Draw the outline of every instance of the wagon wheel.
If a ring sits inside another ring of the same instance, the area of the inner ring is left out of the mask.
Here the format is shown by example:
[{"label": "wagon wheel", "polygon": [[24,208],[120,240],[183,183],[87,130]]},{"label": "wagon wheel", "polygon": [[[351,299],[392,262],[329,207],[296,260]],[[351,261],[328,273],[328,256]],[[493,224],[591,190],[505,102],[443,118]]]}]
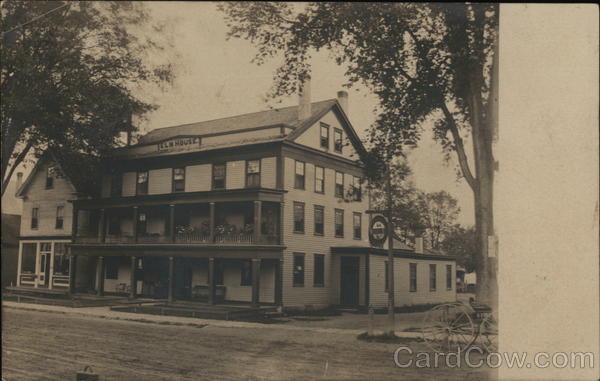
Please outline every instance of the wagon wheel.
[{"label": "wagon wheel", "polygon": [[478,342],[482,342],[481,343],[487,351],[489,353],[498,351],[498,322],[494,315],[490,313],[481,322]]},{"label": "wagon wheel", "polygon": [[427,345],[433,350],[437,352],[458,352],[466,350],[473,342],[476,337],[476,329],[469,310],[459,303],[440,304],[428,311],[424,317],[422,330],[423,338]]}]

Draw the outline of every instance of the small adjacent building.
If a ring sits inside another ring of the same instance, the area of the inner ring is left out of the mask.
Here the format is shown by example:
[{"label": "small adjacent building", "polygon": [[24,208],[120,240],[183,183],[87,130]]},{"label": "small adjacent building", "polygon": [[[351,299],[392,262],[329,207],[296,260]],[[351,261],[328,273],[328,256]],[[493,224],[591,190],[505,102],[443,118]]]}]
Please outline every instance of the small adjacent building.
[{"label": "small adjacent building", "polygon": [[[42,164],[21,192],[26,202],[22,226],[20,283],[40,287],[70,287],[71,292],[109,293],[156,299],[263,304],[292,308],[318,308],[333,305],[383,307],[387,302],[385,273],[387,250],[371,245],[369,230],[371,220],[369,198],[362,181],[365,175],[360,160],[364,147],[347,117],[347,92],[339,92],[337,98],[313,103],[303,94],[298,105],[215,120],[156,129],[141,137],[137,144],[115,149],[104,161],[100,176],[102,184],[99,196],[80,198],[65,177],[57,177],[48,164]],[[455,300],[455,260],[447,256],[422,253],[410,248],[395,249],[395,292],[397,305],[425,304]],[[65,260],[66,246],[70,251],[70,268]]]},{"label": "small adjacent building", "polygon": [[[19,231],[17,273],[16,285],[37,288],[57,289],[67,290],[69,286],[70,262],[66,247],[72,240],[72,205],[70,201],[80,196],[72,182],[62,169],[59,163],[48,153],[39,159],[27,178],[16,192],[16,196],[22,200],[23,207]],[[82,274],[86,273],[86,269],[82,267]],[[87,275],[82,275],[83,280]]]}]

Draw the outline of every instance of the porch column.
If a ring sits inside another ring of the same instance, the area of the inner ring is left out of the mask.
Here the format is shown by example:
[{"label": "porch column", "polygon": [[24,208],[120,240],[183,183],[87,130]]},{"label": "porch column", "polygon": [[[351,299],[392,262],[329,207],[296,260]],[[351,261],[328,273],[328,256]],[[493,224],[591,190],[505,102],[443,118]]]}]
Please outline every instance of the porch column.
[{"label": "porch column", "polygon": [[370,300],[370,257],[368,253],[365,257],[365,295],[364,299],[365,303],[364,303],[366,308],[368,309],[369,308]]},{"label": "porch column", "polygon": [[48,269],[49,269],[47,276],[46,274],[49,289],[53,289],[53,280],[54,268],[55,248],[55,242],[51,242],[51,252],[50,256]]},{"label": "porch column", "polygon": [[137,284],[135,275],[136,271],[136,257],[132,255],[130,262],[131,262],[130,277],[130,298],[135,298],[137,293]]},{"label": "porch column", "polygon": [[254,201],[254,230],[253,228],[254,236],[254,243],[258,243],[260,242],[261,234],[261,221],[262,201]]},{"label": "porch column", "polygon": [[275,282],[274,295],[274,299],[276,306],[280,307],[283,305],[282,300],[282,292],[283,280],[282,273],[283,259],[275,259]]},{"label": "porch column", "polygon": [[104,273],[105,275],[104,266],[104,258],[103,256],[99,256],[97,262],[97,294],[99,296],[103,296],[104,294]]},{"label": "porch column", "polygon": [[175,205],[170,203],[169,208],[169,241],[173,243],[175,242]]},{"label": "porch column", "polygon": [[76,275],[77,255],[72,255],[71,249],[69,249],[70,253],[69,262],[69,292],[70,294],[74,294],[76,290]]},{"label": "porch column", "polygon": [[22,263],[23,247],[23,243],[19,241],[18,255],[17,270],[17,274],[16,285],[19,286],[21,285],[21,281]]},{"label": "porch column", "polygon": [[105,242],[106,232],[106,211],[103,207],[100,210],[100,215],[98,227],[98,242],[103,243]]},{"label": "porch column", "polygon": [[282,245],[284,244],[284,203],[280,201],[279,216],[279,244]]},{"label": "porch column", "polygon": [[210,201],[209,206],[209,242],[214,242],[214,238],[215,220],[215,203]]},{"label": "porch column", "polygon": [[72,241],[75,242],[75,239],[77,235],[78,225],[78,221],[79,207],[75,204],[73,204],[72,211],[73,214],[72,219]]},{"label": "porch column", "polygon": [[34,288],[38,288],[39,282],[39,275],[41,271],[40,268],[40,242],[36,242],[36,253],[34,271],[35,271],[34,280]]},{"label": "porch column", "polygon": [[259,291],[260,275],[260,271],[261,259],[252,259],[252,303],[251,303],[253,307],[258,307],[259,303]]},{"label": "porch column", "polygon": [[208,303],[212,305],[216,304],[215,303],[215,290],[216,286],[215,281],[215,258],[209,258],[208,267]]},{"label": "porch column", "polygon": [[174,292],[174,269],[175,261],[173,256],[169,257],[169,264],[168,285],[168,302],[173,302],[174,298],[173,296]]},{"label": "porch column", "polygon": [[138,206],[133,206],[133,212],[132,216],[133,220],[133,235],[134,243],[137,243],[138,241]]}]

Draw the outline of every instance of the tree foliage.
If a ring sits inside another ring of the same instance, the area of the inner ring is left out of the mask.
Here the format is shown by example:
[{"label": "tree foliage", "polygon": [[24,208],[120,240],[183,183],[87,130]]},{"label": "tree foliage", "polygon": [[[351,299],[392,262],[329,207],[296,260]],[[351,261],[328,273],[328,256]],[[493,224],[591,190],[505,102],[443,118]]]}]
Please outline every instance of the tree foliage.
[{"label": "tree foliage", "polygon": [[[377,119],[369,135],[374,158],[368,158],[367,163],[383,172],[394,156],[402,155],[406,146],[418,144],[424,126],[432,126],[434,138],[441,144],[448,158],[455,153],[461,174],[474,193],[476,232],[479,256],[484,259],[487,253],[487,237],[494,234],[493,219],[493,183],[495,163],[492,151],[495,121],[495,83],[493,74],[497,58],[495,52],[498,22],[498,4],[468,3],[339,3],[323,2],[303,4],[287,3],[220,3],[229,25],[229,37],[248,39],[258,47],[255,63],[261,64],[267,59],[282,54],[283,62],[275,74],[272,96],[289,95],[297,91],[299,83],[310,76],[310,58],[312,52],[326,49],[346,71],[347,85],[362,83],[378,97]],[[484,298],[495,293],[494,273],[481,259],[478,277],[486,288],[480,292]],[[471,135],[473,147],[472,163],[468,159],[463,140],[466,135]]]},{"label": "tree foliage", "polygon": [[468,273],[475,271],[478,258],[477,255],[477,248],[475,231],[474,227],[469,227],[465,228],[457,224],[451,227],[446,234],[440,245],[443,251],[457,258],[457,264],[464,267]]},{"label": "tree foliage", "polygon": [[[2,2],[2,13],[1,112],[3,194],[14,170],[31,152],[39,156],[45,149],[61,153],[60,157],[71,157],[75,153],[92,160],[117,143],[117,138],[122,131],[136,131],[131,122],[131,115],[141,115],[153,109],[153,105],[136,94],[135,90],[145,84],[169,84],[173,73],[168,63],[150,63],[149,53],[168,47],[168,41],[155,38],[161,33],[160,25],[151,22],[148,12],[141,3],[123,2],[70,2],[56,1],[34,2],[9,0]],[[150,28],[154,33],[151,40],[133,32],[137,28]]]},{"label": "tree foliage", "polygon": [[434,249],[439,249],[442,241],[452,228],[460,212],[460,208],[457,201],[452,195],[445,191],[429,193],[422,192],[418,197],[418,209],[424,221],[426,235],[430,246]]}]

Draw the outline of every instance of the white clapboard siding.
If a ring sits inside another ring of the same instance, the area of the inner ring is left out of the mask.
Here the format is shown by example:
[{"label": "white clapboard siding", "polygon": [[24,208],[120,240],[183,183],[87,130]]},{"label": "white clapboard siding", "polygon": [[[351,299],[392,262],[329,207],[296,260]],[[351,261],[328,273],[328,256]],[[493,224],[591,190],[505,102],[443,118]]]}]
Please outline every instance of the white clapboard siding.
[{"label": "white clapboard siding", "polygon": [[261,160],[261,187],[266,188],[276,188],[276,176],[277,170],[276,166],[277,166],[275,157],[268,157]]},{"label": "white clapboard siding", "polygon": [[242,160],[240,161],[231,161],[227,162],[226,173],[226,189],[239,189],[245,187],[245,172],[246,162]]},{"label": "white clapboard siding", "polygon": [[205,191],[209,191],[211,188],[212,164],[202,164],[199,165],[186,166],[185,192]]},{"label": "white clapboard siding", "polygon": [[172,168],[165,168],[163,169],[158,169],[150,170],[149,173],[148,194],[160,194],[171,193],[172,189]]},{"label": "white clapboard siding", "polygon": [[136,181],[137,173],[135,172],[125,172],[123,175],[122,194],[124,197],[129,196],[135,196],[136,192]]}]

